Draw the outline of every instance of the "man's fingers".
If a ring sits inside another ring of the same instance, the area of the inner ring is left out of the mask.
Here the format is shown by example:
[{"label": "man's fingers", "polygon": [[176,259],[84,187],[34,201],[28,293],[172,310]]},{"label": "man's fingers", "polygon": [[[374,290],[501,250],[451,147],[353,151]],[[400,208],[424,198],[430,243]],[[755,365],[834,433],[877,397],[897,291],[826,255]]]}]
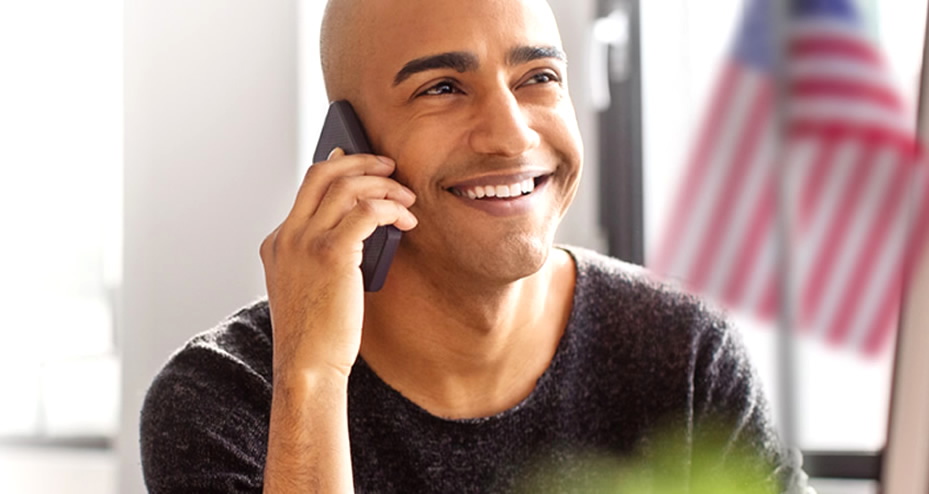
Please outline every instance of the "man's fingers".
[{"label": "man's fingers", "polygon": [[333,181],[340,177],[361,176],[366,175],[386,177],[393,173],[395,165],[393,161],[388,158],[365,154],[347,155],[337,147],[330,155],[330,159],[310,166],[299,189],[290,215],[303,220],[314,214],[327,190]]},{"label": "man's fingers", "polygon": [[415,201],[415,194],[407,188],[391,179],[373,176],[362,176],[360,177],[341,177],[334,180],[324,196],[313,217],[313,221],[316,226],[324,230],[334,228],[360,201],[369,200],[386,200],[395,201],[408,209]]},{"label": "man's fingers", "polygon": [[379,199],[360,200],[355,206],[339,223],[330,233],[334,245],[352,245],[362,241],[371,235],[378,226],[393,225],[404,231],[410,230],[416,226],[419,221],[407,209],[396,201]]}]

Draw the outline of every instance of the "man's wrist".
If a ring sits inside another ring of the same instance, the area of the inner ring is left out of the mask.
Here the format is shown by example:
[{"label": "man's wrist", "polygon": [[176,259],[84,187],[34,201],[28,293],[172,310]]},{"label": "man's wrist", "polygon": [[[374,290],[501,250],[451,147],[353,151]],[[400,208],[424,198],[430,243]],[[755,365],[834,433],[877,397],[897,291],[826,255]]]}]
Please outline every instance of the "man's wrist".
[{"label": "man's wrist", "polygon": [[274,393],[285,392],[294,398],[316,399],[321,395],[346,395],[348,388],[348,373],[341,369],[330,365],[323,364],[319,365],[309,365],[278,367],[274,368],[273,385]]}]

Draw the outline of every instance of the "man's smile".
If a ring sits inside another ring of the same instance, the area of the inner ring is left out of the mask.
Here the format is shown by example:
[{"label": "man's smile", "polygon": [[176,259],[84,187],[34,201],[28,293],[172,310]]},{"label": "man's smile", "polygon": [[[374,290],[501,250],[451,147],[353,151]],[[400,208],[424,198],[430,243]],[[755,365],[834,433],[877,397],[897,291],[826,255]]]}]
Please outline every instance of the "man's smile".
[{"label": "man's smile", "polygon": [[547,189],[547,185],[553,173],[535,172],[524,172],[526,173],[486,177],[466,181],[445,189],[467,205],[478,209],[495,216],[505,216],[522,214],[531,210],[540,192]]},{"label": "man's smile", "polygon": [[508,199],[529,195],[543,182],[551,176],[552,172],[538,171],[528,171],[512,174],[488,176],[462,181],[444,189],[459,197],[473,200]]},{"label": "man's smile", "polygon": [[530,178],[519,182],[506,185],[480,185],[464,188],[454,188],[449,190],[460,197],[467,197],[471,199],[500,198],[501,199],[530,194],[534,188],[534,179]]}]

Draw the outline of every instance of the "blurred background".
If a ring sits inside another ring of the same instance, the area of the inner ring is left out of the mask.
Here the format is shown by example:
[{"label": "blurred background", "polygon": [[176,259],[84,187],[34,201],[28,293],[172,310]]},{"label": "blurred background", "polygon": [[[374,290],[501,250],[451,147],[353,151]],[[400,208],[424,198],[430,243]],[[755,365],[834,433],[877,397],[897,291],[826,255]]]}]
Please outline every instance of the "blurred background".
[{"label": "blurred background", "polygon": [[[0,224],[5,232],[0,248],[0,298],[3,302],[0,359],[0,493],[142,493],[137,414],[149,382],[176,347],[265,292],[257,245],[285,216],[312,154],[327,105],[318,61],[318,29],[324,2],[317,0],[228,1],[132,0],[0,0]],[[751,352],[785,437],[808,454],[820,493],[875,493],[875,458],[885,441],[894,344],[892,320],[866,324],[896,310],[892,295],[884,305],[859,309],[891,287],[902,267],[858,271],[839,267],[897,262],[903,247],[886,254],[868,238],[895,239],[899,229],[888,197],[901,194],[889,184],[908,182],[891,170],[856,180],[853,166],[892,170],[904,166],[914,127],[927,0],[810,1],[810,12],[780,12],[769,3],[738,0],[552,0],[570,62],[569,83],[587,149],[582,188],[559,233],[559,242],[589,247],[651,268],[728,306]],[[827,140],[840,158],[822,173],[771,173],[776,163],[821,163]],[[824,68],[871,81],[879,90],[804,81]],[[772,203],[768,216],[753,216],[769,199],[785,195],[815,204],[808,209]],[[885,103],[887,115],[862,110],[843,113],[858,98]],[[761,261],[738,264],[747,248],[738,240],[755,238]],[[824,210],[861,209],[866,218],[832,221]],[[785,236],[798,246],[785,270],[777,260]],[[752,290],[753,269],[773,272],[756,283],[757,301],[735,300]],[[869,255],[863,262],[841,248],[817,249],[822,244],[851,245]],[[850,130],[821,123],[828,118],[859,123]],[[730,262],[717,269],[706,253],[723,253]],[[797,43],[772,51],[777,32]],[[841,183],[858,184],[866,193],[841,193]],[[877,294],[842,290],[876,285]],[[861,67],[829,52],[858,56]],[[834,167],[841,176],[835,186],[828,177]],[[794,14],[817,14],[794,24]],[[794,219],[783,224],[773,210]]]}]

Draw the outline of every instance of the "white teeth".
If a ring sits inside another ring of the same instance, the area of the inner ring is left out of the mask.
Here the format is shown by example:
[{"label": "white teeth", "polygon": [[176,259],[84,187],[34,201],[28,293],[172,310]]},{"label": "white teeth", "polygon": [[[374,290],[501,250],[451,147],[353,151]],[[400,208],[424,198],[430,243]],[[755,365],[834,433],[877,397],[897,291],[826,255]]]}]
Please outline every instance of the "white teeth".
[{"label": "white teeth", "polygon": [[535,186],[534,179],[530,178],[517,183],[506,185],[493,185],[477,186],[465,189],[450,189],[457,195],[474,199],[480,199],[486,197],[509,198],[528,194],[534,191]]}]

